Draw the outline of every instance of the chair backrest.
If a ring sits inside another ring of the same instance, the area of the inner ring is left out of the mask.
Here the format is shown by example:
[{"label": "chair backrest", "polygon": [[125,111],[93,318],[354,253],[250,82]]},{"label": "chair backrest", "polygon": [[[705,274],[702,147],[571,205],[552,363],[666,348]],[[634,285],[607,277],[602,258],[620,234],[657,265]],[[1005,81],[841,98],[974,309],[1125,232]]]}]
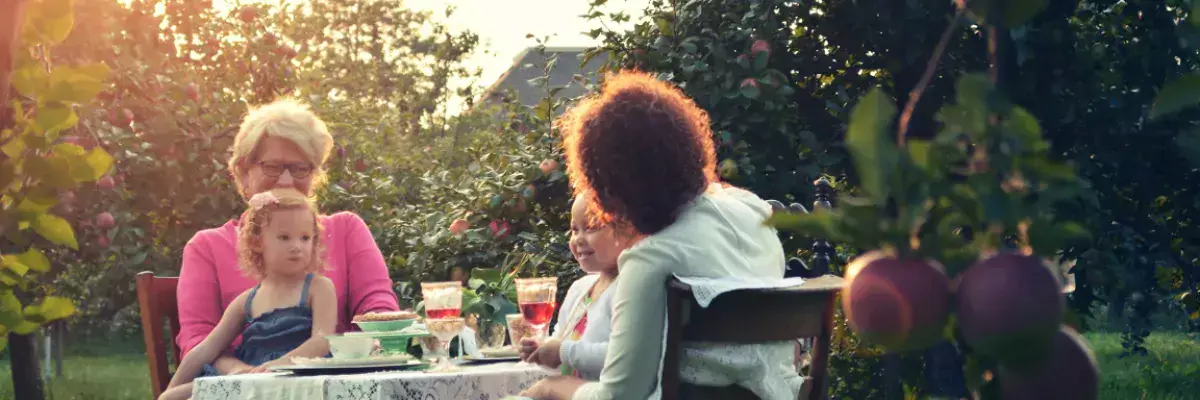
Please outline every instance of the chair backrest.
[{"label": "chair backrest", "polygon": [[153,394],[156,398],[165,390],[171,379],[171,370],[167,355],[168,345],[176,367],[179,361],[180,349],[173,339],[168,338],[164,341],[163,319],[169,320],[171,337],[178,334],[180,327],[176,296],[178,277],[157,277],[151,272],[142,272],[136,275],[136,282],[143,334],[150,372]]},{"label": "chair backrest", "polygon": [[679,371],[679,358],[682,341],[697,341],[748,344],[809,338],[814,338],[807,393],[801,393],[799,399],[827,399],[829,344],[833,326],[834,299],[843,286],[843,278],[828,275],[806,280],[803,284],[791,288],[740,290],[719,295],[706,309],[696,302],[689,286],[672,277],[668,282],[668,324],[666,356],[664,362],[662,389],[664,400],[677,400],[680,382]]}]

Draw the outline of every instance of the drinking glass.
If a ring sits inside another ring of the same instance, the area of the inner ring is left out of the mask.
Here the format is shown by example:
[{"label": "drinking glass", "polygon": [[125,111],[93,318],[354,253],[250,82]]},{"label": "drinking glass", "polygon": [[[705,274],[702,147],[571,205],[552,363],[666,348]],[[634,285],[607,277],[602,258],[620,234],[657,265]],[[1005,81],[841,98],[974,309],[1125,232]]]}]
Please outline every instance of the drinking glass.
[{"label": "drinking glass", "polygon": [[525,321],[523,315],[519,314],[509,314],[505,316],[506,318],[509,338],[512,346],[515,347],[519,346],[520,340],[531,335],[531,329]]},{"label": "drinking glass", "polygon": [[425,311],[427,319],[457,318],[461,316],[462,292],[462,283],[457,281],[451,282],[423,282],[421,285]]},{"label": "drinking glass", "polygon": [[438,339],[440,346],[440,352],[439,356],[440,360],[436,369],[442,371],[454,369],[454,365],[450,362],[450,354],[449,350],[452,339],[458,335],[462,331],[465,322],[463,318],[457,317],[455,318],[426,319],[426,326],[429,332]]},{"label": "drinking glass", "polygon": [[555,308],[557,281],[557,277],[549,277],[545,278],[523,278],[515,280],[519,307],[526,323],[535,329],[536,337],[543,339],[546,335],[546,327],[552,318]]}]

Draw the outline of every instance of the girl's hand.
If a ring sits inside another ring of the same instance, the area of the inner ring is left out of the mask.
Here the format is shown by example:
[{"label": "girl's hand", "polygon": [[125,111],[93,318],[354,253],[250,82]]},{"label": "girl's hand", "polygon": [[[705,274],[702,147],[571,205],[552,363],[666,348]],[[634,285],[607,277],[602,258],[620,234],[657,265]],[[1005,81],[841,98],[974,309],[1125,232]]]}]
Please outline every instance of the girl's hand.
[{"label": "girl's hand", "polygon": [[535,338],[522,338],[517,345],[518,355],[521,361],[532,362],[529,358],[538,348],[539,344]]},{"label": "girl's hand", "polygon": [[270,369],[277,366],[289,365],[293,364],[290,361],[282,359],[277,359],[260,365],[254,368],[250,373],[263,373],[270,372]]},{"label": "girl's hand", "polygon": [[552,368],[558,368],[561,364],[560,350],[561,346],[561,340],[556,338],[550,338],[539,344],[528,356],[528,362],[530,362]]},{"label": "girl's hand", "polygon": [[238,375],[242,374],[251,373],[254,369],[254,367],[249,365],[242,365],[244,366],[239,366],[229,371],[226,375]]}]

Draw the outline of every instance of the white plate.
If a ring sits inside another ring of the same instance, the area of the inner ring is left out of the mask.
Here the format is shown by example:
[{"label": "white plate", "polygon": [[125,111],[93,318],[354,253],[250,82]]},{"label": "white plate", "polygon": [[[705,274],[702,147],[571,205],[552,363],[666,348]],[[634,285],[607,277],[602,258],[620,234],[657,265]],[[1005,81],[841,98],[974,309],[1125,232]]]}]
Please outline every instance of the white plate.
[{"label": "white plate", "polygon": [[512,347],[503,347],[499,348],[490,348],[480,349],[480,353],[482,353],[485,357],[490,358],[514,358],[519,356],[519,353],[517,349]]},{"label": "white plate", "polygon": [[405,353],[401,354],[394,354],[378,355],[354,359],[292,357],[293,365],[303,367],[311,366],[330,367],[346,366],[349,367],[362,367],[388,365],[409,363],[411,361],[420,362],[408,354]]}]

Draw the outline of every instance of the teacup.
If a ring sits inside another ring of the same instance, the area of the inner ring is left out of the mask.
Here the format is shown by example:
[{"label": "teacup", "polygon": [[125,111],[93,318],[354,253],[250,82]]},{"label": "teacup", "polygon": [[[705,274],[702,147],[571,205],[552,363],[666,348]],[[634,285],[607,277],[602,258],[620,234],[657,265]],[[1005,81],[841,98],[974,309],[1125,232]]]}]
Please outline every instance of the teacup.
[{"label": "teacup", "polygon": [[345,359],[355,359],[368,357],[374,353],[375,347],[376,339],[372,337],[363,335],[330,335],[325,337],[329,343],[331,352],[334,358]]}]

